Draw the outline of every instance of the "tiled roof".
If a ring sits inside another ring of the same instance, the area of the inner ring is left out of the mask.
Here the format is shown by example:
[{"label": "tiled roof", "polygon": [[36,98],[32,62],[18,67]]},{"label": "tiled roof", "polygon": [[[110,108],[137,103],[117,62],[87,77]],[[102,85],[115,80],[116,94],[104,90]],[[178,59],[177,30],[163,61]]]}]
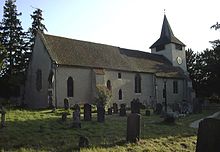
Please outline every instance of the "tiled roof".
[{"label": "tiled roof", "polygon": [[46,34],[38,33],[38,36],[40,36],[52,60],[61,65],[72,66],[90,67],[95,69],[100,68],[126,71],[137,72],[154,73],[158,76],[165,77],[171,77],[182,78],[184,77],[183,73],[181,69],[176,67],[173,67],[169,60],[167,60],[164,56],[140,51],[134,50],[125,49],[108,45],[101,44],[83,41],[66,38],[62,37],[54,36]]},{"label": "tiled roof", "polygon": [[175,37],[172,30],[166,17],[166,15],[164,15],[164,18],[162,28],[160,38],[149,48],[153,48],[158,46],[167,44],[172,43],[179,44],[183,46],[185,46],[185,44],[180,41],[180,40]]}]

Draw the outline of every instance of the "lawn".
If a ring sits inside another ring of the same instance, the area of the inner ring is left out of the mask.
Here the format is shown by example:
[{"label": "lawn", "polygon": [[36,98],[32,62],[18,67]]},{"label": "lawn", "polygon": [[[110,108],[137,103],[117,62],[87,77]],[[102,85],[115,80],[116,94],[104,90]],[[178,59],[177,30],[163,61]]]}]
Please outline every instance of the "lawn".
[{"label": "lawn", "polygon": [[106,116],[106,120],[105,123],[98,123],[96,120],[96,114],[93,114],[93,120],[89,122],[82,121],[82,128],[78,129],[72,128],[72,116],[68,114],[68,118],[67,122],[62,122],[61,117],[62,109],[57,110],[55,113],[51,113],[51,110],[22,110],[14,109],[12,110],[7,110],[6,119],[6,123],[7,127],[0,129],[0,151],[72,151],[76,151],[78,143],[79,137],[81,135],[88,137],[90,144],[88,148],[81,149],[81,151],[89,152],[92,151],[133,151],[131,152],[140,151],[161,151],[159,152],[168,151],[195,151],[196,143],[196,129],[188,127],[191,122],[213,113],[215,111],[205,111],[201,114],[194,114],[183,118],[179,118],[174,125],[168,125],[162,122],[162,118],[156,115],[148,116],[141,116],[141,140],[135,144],[126,143],[126,117],[119,117],[118,115]]}]

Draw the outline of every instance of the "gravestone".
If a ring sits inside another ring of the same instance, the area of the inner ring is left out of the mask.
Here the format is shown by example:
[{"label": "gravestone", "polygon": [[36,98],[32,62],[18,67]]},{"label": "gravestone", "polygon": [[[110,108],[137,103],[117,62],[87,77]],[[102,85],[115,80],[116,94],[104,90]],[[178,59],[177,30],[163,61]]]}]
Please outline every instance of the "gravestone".
[{"label": "gravestone", "polygon": [[79,104],[75,104],[73,107],[73,110],[79,110],[80,112],[80,108]]},{"label": "gravestone", "polygon": [[119,111],[120,110],[119,116],[126,116],[126,105],[125,104],[121,104],[120,107]]},{"label": "gravestone", "polygon": [[197,133],[197,139],[196,152],[220,152],[220,121],[219,119],[211,118],[207,118],[203,120],[199,123],[198,135]]},{"label": "gravestone", "polygon": [[81,128],[80,115],[80,113],[79,109],[76,109],[73,113],[73,127],[76,128]]},{"label": "gravestone", "polygon": [[162,112],[163,107],[161,103],[157,103],[156,106],[154,113],[157,114],[161,114]]},{"label": "gravestone", "polygon": [[108,115],[112,115],[112,108],[108,108]]},{"label": "gravestone", "polygon": [[84,136],[80,136],[79,141],[78,147],[81,148],[90,146],[89,145],[89,139],[88,138]]},{"label": "gravestone", "polygon": [[131,143],[139,141],[140,137],[140,121],[141,117],[140,114],[135,113],[131,113],[127,118],[127,136],[126,138],[127,142],[133,142]]},{"label": "gravestone", "polygon": [[91,121],[92,117],[91,112],[91,105],[87,103],[85,104],[84,105],[84,121]]},{"label": "gravestone", "polygon": [[68,98],[65,98],[64,101],[64,109],[67,110],[69,109],[69,102]]},{"label": "gravestone", "polygon": [[5,123],[5,118],[6,120],[5,116],[6,112],[4,108],[2,106],[0,110],[1,118],[1,126],[0,127],[2,128],[6,126]]},{"label": "gravestone", "polygon": [[133,99],[131,102],[131,113],[136,113],[140,114],[140,104],[139,99]]},{"label": "gravestone", "polygon": [[105,120],[105,110],[103,106],[97,106],[97,121],[100,122],[104,122]]},{"label": "gravestone", "polygon": [[146,110],[145,114],[146,116],[150,116],[150,110]]},{"label": "gravestone", "polygon": [[65,112],[63,113],[62,114],[61,120],[64,122],[67,120],[67,115],[69,115]]},{"label": "gravestone", "polygon": [[118,107],[117,103],[113,103],[113,113],[116,114],[118,113]]}]

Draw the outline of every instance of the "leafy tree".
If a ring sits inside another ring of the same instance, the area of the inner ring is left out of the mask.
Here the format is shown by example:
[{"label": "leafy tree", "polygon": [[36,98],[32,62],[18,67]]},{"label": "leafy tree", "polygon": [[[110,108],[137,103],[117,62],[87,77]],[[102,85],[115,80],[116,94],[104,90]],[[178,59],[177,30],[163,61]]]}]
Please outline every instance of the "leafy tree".
[{"label": "leafy tree", "polygon": [[17,18],[22,14],[17,11],[16,3],[15,5],[16,0],[6,0],[5,3],[3,17],[1,24],[1,28],[0,28],[2,35],[1,42],[4,47],[6,51],[7,57],[5,58],[6,64],[5,69],[6,67],[5,74],[11,75],[16,74],[17,74],[24,71],[24,56],[26,51],[25,46],[26,46],[24,40],[25,34],[21,25],[21,21]]}]

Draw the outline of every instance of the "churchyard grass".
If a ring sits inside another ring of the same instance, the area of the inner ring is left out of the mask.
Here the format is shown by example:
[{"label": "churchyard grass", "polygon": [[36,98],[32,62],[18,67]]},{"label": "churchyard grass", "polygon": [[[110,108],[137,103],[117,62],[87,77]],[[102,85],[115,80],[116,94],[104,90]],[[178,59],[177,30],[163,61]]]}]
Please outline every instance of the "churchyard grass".
[{"label": "churchyard grass", "polygon": [[[72,128],[72,111],[69,110],[70,114],[68,117],[66,122],[62,122],[61,119],[62,109],[58,109],[55,113],[51,113],[51,110],[24,110],[13,109],[7,110],[6,117],[6,127],[1,129],[0,130],[0,151],[29,151],[73,151],[77,150],[79,136],[85,136],[89,138],[90,147],[81,149],[81,151],[89,152],[92,151],[147,151],[195,151],[196,143],[196,129],[190,128],[189,124],[194,121],[215,112],[213,110],[205,111],[201,114],[195,114],[178,119],[175,124],[169,125],[162,122],[163,119],[157,115],[145,116],[141,116],[141,140],[135,144],[130,144],[125,142],[126,138],[126,125],[127,117],[121,117],[117,114],[111,115],[107,115],[104,123],[97,122],[96,118],[96,114],[93,113],[92,117],[92,121],[81,121],[82,128],[80,129]],[[82,115],[80,119],[84,119]],[[144,114],[146,112],[140,111]]]}]

